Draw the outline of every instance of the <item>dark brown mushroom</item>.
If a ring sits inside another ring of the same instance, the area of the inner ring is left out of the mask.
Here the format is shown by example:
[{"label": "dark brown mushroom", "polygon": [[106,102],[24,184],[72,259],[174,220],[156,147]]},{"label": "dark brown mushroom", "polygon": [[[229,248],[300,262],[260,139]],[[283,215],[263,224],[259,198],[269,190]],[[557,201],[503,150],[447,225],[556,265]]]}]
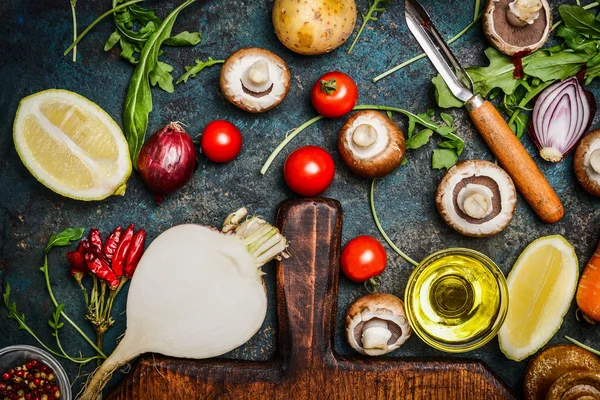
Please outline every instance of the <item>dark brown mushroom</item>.
[{"label": "dark brown mushroom", "polygon": [[458,164],[450,168],[438,186],[436,198],[437,209],[444,220],[447,224],[461,234],[472,237],[486,237],[502,231],[510,222],[516,209],[516,190],[512,181],[506,172],[496,165],[490,162],[482,160],[470,160]]},{"label": "dark brown mushroom", "polygon": [[558,378],[567,373],[573,371],[596,371],[600,370],[600,361],[593,353],[574,345],[566,345],[550,346],[541,352],[529,363],[524,380],[524,392],[526,400],[544,400],[552,385]]},{"label": "dark brown mushroom", "polygon": [[552,24],[551,8],[546,0],[489,0],[485,8],[483,16],[483,26],[485,34],[492,45],[501,52],[510,56],[516,55],[520,57],[540,49],[548,39]]},{"label": "dark brown mushroom", "polygon": [[546,400],[600,400],[600,372],[580,371],[572,371],[563,375],[553,383],[546,397]]},{"label": "dark brown mushroom", "polygon": [[348,119],[340,130],[338,138],[338,148],[342,159],[354,173],[362,177],[371,178],[378,178],[386,176],[398,168],[403,160],[406,149],[403,133],[397,125],[385,115],[377,111],[368,110],[358,112]]},{"label": "dark brown mushroom", "polygon": [[594,196],[600,196],[600,129],[591,132],[584,137],[578,146],[574,158],[574,168],[577,179],[584,189]]},{"label": "dark brown mushroom", "polygon": [[265,112],[279,105],[288,94],[290,86],[290,73],[286,64],[279,56],[268,50],[260,48],[244,48],[230,55],[225,62],[221,70],[220,81],[221,90],[226,98],[240,109],[253,113]]}]

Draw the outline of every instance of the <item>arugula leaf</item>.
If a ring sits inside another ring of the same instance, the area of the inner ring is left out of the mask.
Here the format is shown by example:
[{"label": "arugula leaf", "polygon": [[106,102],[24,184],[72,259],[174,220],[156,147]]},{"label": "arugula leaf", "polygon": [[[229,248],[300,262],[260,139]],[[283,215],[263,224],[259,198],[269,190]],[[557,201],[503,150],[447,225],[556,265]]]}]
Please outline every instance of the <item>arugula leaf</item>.
[{"label": "arugula leaf", "polygon": [[434,132],[430,129],[423,129],[418,133],[407,140],[406,141],[406,149],[417,149],[427,144]]},{"label": "arugula leaf", "polygon": [[504,55],[491,46],[484,51],[490,62],[487,67],[472,67],[466,69],[474,84],[475,93],[478,93],[485,97],[492,89],[497,87],[502,89],[505,93],[510,94],[516,89],[517,83],[513,76],[514,70],[514,66],[510,57]]},{"label": "arugula leaf", "polygon": [[447,126],[453,126],[454,118],[453,116],[447,113],[440,113],[440,116],[441,118]]},{"label": "arugula leaf", "polygon": [[433,151],[432,160],[432,168],[437,169],[448,169],[455,165],[458,161],[458,157],[457,152],[451,149],[438,149]]},{"label": "arugula leaf", "polygon": [[179,46],[192,46],[196,45],[200,43],[202,39],[200,32],[193,32],[191,33],[187,31],[182,32],[164,41],[164,45],[181,47]]},{"label": "arugula leaf", "polygon": [[54,247],[58,247],[65,246],[76,240],[78,240],[82,237],[84,230],[83,228],[68,228],[63,231],[57,234],[52,234],[44,250],[46,254]]},{"label": "arugula leaf", "polygon": [[152,71],[156,69],[159,63],[158,59],[160,47],[165,40],[170,37],[174,23],[179,13],[196,0],[186,0],[179,6],[170,13],[147,41],[142,49],[138,63],[131,79],[125,103],[124,114],[124,128],[128,143],[133,164],[137,171],[137,161],[140,150],[145,138],[148,122],[149,114],[152,110],[152,97],[150,89],[149,77]]},{"label": "arugula leaf", "polygon": [[556,80],[563,80],[578,73],[591,57],[590,55],[583,53],[577,53],[565,50],[557,53],[551,53],[541,50],[523,59],[523,69],[524,73],[532,77],[536,77],[545,82]]},{"label": "arugula leaf", "polygon": [[369,0],[369,9],[366,15],[361,12],[362,20],[362,24],[358,31],[358,32],[348,51],[348,54],[351,54],[358,40],[369,21],[378,21],[379,16],[386,11],[386,8],[382,6],[385,4],[390,4],[392,0]]},{"label": "arugula leaf", "polygon": [[452,93],[439,73],[432,80],[435,90],[435,96],[437,104],[441,108],[461,108],[464,104],[461,100],[457,99]]},{"label": "arugula leaf", "polygon": [[159,85],[159,87],[169,93],[171,93],[174,91],[173,78],[171,74],[173,67],[168,64],[158,61],[156,68],[150,71],[149,77],[150,81],[153,86]]},{"label": "arugula leaf", "polygon": [[121,36],[118,31],[114,31],[109,38],[105,44],[104,49],[104,51],[108,51],[114,47],[121,39]]},{"label": "arugula leaf", "polygon": [[588,11],[577,5],[561,5],[558,9],[561,17],[566,27],[583,35],[589,38],[600,38],[600,21],[596,19],[593,13]]},{"label": "arugula leaf", "polygon": [[208,67],[212,66],[216,64],[221,64],[225,62],[225,60],[214,60],[210,57],[208,57],[208,61],[204,62],[198,59],[195,60],[196,64],[195,66],[185,66],[186,72],[175,82],[178,84],[183,83],[187,83],[188,78],[193,78],[204,69]]}]

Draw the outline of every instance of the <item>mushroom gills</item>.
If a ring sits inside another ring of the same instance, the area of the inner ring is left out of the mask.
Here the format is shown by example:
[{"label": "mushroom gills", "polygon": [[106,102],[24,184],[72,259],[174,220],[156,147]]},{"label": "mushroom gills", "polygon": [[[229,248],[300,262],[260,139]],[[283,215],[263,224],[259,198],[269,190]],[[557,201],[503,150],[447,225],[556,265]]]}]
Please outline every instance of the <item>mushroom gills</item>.
[{"label": "mushroom gills", "polygon": [[[497,182],[491,178],[486,176],[471,176],[463,179],[457,184],[453,192],[454,204],[457,214],[466,221],[473,224],[480,224],[488,221],[494,218],[500,213],[502,208],[500,192]],[[480,200],[477,204],[473,204],[476,200]],[[482,208],[485,203],[485,209]]]}]

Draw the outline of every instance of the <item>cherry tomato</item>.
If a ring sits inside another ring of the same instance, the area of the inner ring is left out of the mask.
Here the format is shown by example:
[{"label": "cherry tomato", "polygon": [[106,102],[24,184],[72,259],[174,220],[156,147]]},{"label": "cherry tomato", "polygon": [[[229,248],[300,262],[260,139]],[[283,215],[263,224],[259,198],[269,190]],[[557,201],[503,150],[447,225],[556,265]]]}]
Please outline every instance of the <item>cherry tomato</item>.
[{"label": "cherry tomato", "polygon": [[322,148],[315,146],[306,146],[297,149],[288,156],[284,165],[284,178],[287,184],[293,191],[302,196],[310,197],[319,195],[327,189],[333,181],[335,173],[335,168],[333,160],[329,154]]},{"label": "cherry tomato", "polygon": [[358,89],[356,84],[351,77],[344,73],[336,71],[330,72],[320,77],[314,85],[312,89],[311,96],[312,103],[316,110],[322,115],[329,118],[338,118],[350,112],[356,104],[358,99]]},{"label": "cherry tomato", "polygon": [[203,154],[210,160],[217,163],[225,163],[231,161],[237,157],[240,152],[242,145],[242,136],[238,128],[233,124],[227,121],[221,120],[215,120],[208,124],[203,131],[201,139],[201,146]]},{"label": "cherry tomato", "polygon": [[347,243],[342,252],[341,257],[341,268],[345,276],[349,279],[355,282],[364,282],[372,278],[381,274],[385,269],[387,262],[387,254],[381,243],[376,239],[370,236],[359,236]]}]

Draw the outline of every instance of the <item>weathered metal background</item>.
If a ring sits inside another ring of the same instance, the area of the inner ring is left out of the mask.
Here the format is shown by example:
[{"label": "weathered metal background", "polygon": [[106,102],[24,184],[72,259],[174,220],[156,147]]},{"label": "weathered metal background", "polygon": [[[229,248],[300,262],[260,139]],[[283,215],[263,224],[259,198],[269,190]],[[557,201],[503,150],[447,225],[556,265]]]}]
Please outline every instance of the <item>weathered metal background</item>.
[{"label": "weathered metal background", "polygon": [[[361,89],[359,103],[390,105],[421,113],[435,104],[430,80],[435,73],[426,59],[417,62],[375,85],[370,80],[390,67],[421,52],[405,26],[402,1],[395,1],[377,24],[370,24],[351,57],[346,54],[348,43],[336,52],[318,57],[302,57],[288,51],[277,41],[270,19],[271,1],[199,1],[184,11],[177,20],[174,31],[201,30],[205,40],[195,48],[166,48],[164,57],[174,68],[176,77],[197,58],[226,58],[232,50],[246,46],[264,46],[284,57],[292,72],[291,94],[277,110],[256,116],[239,111],[222,97],[218,83],[219,66],[206,70],[171,94],[153,89],[154,111],[150,116],[149,134],[171,121],[183,121],[191,135],[197,135],[212,119],[223,118],[234,122],[244,133],[244,147],[239,158],[228,165],[216,165],[200,157],[200,166],[190,183],[157,208],[136,173],[130,178],[126,196],[92,203],[69,200],[51,192],[34,179],[20,161],[12,142],[12,122],[20,98],[51,87],[75,91],[97,103],[122,125],[122,108],[133,66],[121,59],[117,51],[103,52],[103,46],[114,27],[109,18],[101,23],[80,43],[77,63],[61,55],[72,39],[69,1],[3,0],[0,6],[0,180],[0,294],[8,281],[13,288],[13,296],[31,327],[47,343],[54,344],[47,321],[53,309],[39,268],[48,236],[67,227],[98,227],[103,233],[132,222],[148,231],[150,241],[172,225],[192,222],[218,226],[229,211],[244,206],[273,220],[278,202],[293,196],[282,181],[281,168],[286,155],[299,145],[316,144],[328,149],[337,163],[336,179],[325,195],[340,200],[345,210],[344,241],[362,233],[379,237],[368,206],[369,182],[353,176],[337,156],[336,139],[341,120],[323,121],[305,131],[288,146],[263,178],[258,169],[289,130],[316,115],[309,101],[309,90],[319,74],[334,69],[350,72]],[[560,223],[550,226],[542,224],[520,198],[514,219],[505,231],[489,239],[468,239],[447,228],[435,211],[434,192],[443,173],[430,168],[431,145],[408,154],[409,164],[377,184],[376,201],[382,223],[396,244],[417,260],[441,248],[460,246],[474,248],[492,257],[506,274],[526,244],[543,235],[562,234],[575,246],[582,268],[593,251],[600,236],[600,211],[598,200],[585,193],[574,181],[571,155],[558,164],[549,164],[535,158],[565,204],[566,216]],[[247,344],[227,355],[235,358],[266,359],[274,355],[276,330],[273,265],[264,267],[270,303],[267,319],[259,333]],[[51,283],[60,302],[66,303],[66,311],[92,336],[92,331],[84,319],[81,294],[69,275],[63,252],[55,251],[50,256]],[[441,1],[423,1],[446,38],[454,35],[472,20],[474,2],[461,0]],[[501,353],[496,340],[477,351],[458,356],[483,360],[519,394],[526,362],[510,362]],[[486,44],[479,24],[452,47],[465,65],[483,64]],[[458,133],[466,140],[466,149],[461,159],[493,159],[461,109],[451,111],[458,119]],[[340,288],[336,350],[344,355],[352,352],[343,339],[343,318],[349,303],[366,292],[363,287],[342,278]],[[600,331],[576,320],[573,306],[551,343],[561,343],[566,333],[591,345],[599,345]],[[411,268],[389,249],[390,264],[383,276],[383,290],[401,297]],[[15,322],[7,319],[4,307],[0,312],[0,347],[20,343],[37,344],[26,332],[17,330]],[[111,5],[109,1],[80,0],[76,6],[80,31]],[[116,323],[105,339],[106,351],[111,351],[125,328],[125,289],[114,306]],[[415,337],[392,356],[446,358],[446,354],[431,349]],[[90,349],[68,325],[61,330],[62,339],[71,354],[90,354]],[[163,17],[178,2],[149,0],[146,5],[156,7]],[[78,374],[77,365],[63,362],[73,380]],[[536,153],[529,138],[522,139],[531,153]],[[358,0],[358,10],[366,11],[367,0]],[[596,81],[589,88],[597,94],[599,87]],[[396,120],[405,127],[405,118],[395,115]],[[81,374],[91,371],[91,365],[81,370]],[[81,379],[73,387],[77,393]]]}]

